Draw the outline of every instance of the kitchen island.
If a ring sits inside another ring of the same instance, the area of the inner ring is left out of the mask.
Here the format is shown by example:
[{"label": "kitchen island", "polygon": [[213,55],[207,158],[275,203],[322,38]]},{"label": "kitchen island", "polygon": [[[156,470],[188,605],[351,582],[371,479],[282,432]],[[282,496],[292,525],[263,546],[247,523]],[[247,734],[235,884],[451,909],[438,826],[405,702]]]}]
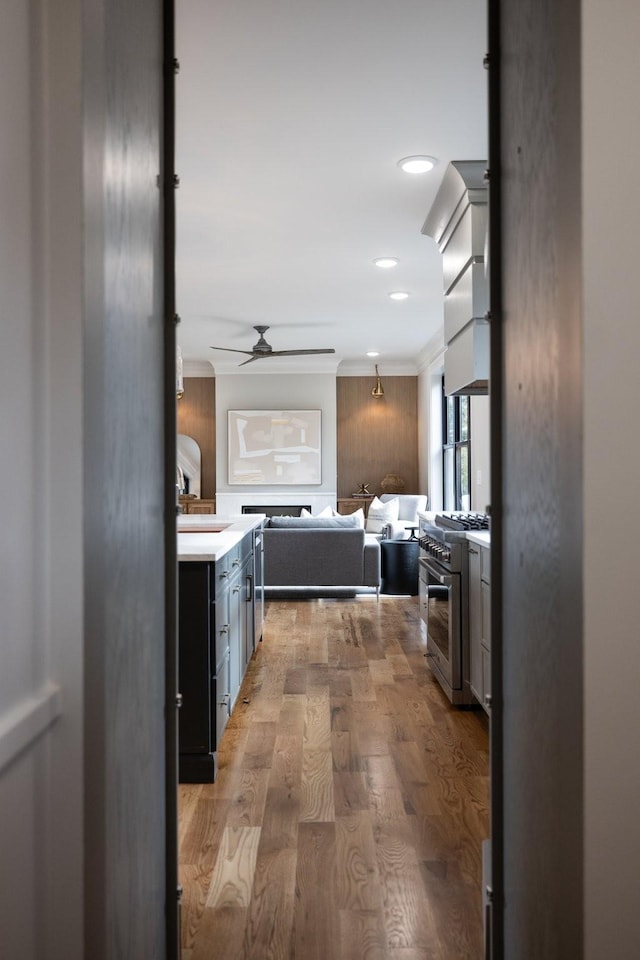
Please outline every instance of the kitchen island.
[{"label": "kitchen island", "polygon": [[246,668],[262,635],[263,610],[262,535],[263,515],[250,514],[236,517],[184,515],[178,518],[179,603],[178,624],[180,710],[179,715],[179,778],[181,782],[213,782],[217,772],[216,755],[218,743],[237,698]]}]

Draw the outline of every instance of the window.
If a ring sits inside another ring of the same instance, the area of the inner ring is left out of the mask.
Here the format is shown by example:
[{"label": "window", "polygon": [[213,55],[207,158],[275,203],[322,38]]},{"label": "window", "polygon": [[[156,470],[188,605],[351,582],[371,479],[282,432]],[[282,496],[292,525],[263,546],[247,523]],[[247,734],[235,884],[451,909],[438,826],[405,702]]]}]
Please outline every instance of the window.
[{"label": "window", "polygon": [[445,510],[470,510],[470,398],[466,396],[446,396],[444,392],[444,377],[442,383],[443,437],[443,505]]}]

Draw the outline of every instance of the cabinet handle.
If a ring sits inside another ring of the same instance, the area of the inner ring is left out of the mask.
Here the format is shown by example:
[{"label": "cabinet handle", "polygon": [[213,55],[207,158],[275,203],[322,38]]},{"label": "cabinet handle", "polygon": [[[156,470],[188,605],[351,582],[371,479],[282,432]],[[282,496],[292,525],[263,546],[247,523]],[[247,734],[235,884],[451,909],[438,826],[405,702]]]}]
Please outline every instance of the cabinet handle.
[{"label": "cabinet handle", "polygon": [[468,553],[472,554],[477,555],[479,551],[471,547],[468,547]]},{"label": "cabinet handle", "polygon": [[239,585],[236,585],[233,589],[233,593],[236,594],[238,594],[240,590],[240,589]]},{"label": "cabinet handle", "polygon": [[220,578],[227,578],[229,574],[228,570],[224,570],[220,572]]},{"label": "cabinet handle", "polygon": [[247,574],[247,581],[248,587],[247,602],[251,602],[253,599],[253,574]]},{"label": "cabinet handle", "polygon": [[228,624],[224,624],[220,629],[220,633],[223,634],[228,633],[229,627],[229,625]]},{"label": "cabinet handle", "polygon": [[487,693],[484,697],[484,701],[487,706],[491,706],[492,704],[492,695]]},{"label": "cabinet handle", "polygon": [[240,560],[238,559],[234,559],[232,562],[232,567],[238,567],[240,564]]},{"label": "cabinet handle", "polygon": [[230,695],[228,694],[223,695],[223,696],[219,702],[219,705],[224,706],[228,705],[230,699]]}]

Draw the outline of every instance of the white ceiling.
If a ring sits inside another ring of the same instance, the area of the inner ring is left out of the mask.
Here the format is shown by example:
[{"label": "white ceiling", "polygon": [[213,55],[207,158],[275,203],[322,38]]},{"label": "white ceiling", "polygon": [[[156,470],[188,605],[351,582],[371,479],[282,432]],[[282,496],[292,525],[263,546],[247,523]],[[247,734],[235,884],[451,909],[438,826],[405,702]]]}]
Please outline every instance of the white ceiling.
[{"label": "white ceiling", "polygon": [[[419,354],[442,327],[442,272],[438,248],[420,231],[449,161],[486,157],[485,0],[183,0],[177,4],[177,53],[181,66],[177,81],[177,277],[178,339],[186,361],[211,361],[217,372],[372,371],[374,361],[365,357],[366,350],[379,350],[380,373],[415,372]],[[269,324],[267,339],[276,349],[335,347],[336,356],[261,360],[237,371],[244,356],[210,350],[210,344],[249,350],[256,341],[255,324]],[[400,157],[426,153],[439,159],[431,174],[410,177],[396,166]],[[400,258],[394,270],[380,270],[371,261],[382,255]],[[386,294],[395,289],[411,291],[409,300],[394,303]]]}]

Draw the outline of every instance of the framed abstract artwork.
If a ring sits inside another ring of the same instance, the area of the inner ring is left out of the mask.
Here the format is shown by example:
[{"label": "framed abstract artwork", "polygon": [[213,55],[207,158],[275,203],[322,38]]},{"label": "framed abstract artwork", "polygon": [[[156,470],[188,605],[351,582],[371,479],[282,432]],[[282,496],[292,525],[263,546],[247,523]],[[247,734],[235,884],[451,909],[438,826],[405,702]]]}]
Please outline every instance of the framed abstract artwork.
[{"label": "framed abstract artwork", "polygon": [[321,483],[321,410],[228,410],[228,481],[230,485],[300,485]]}]

